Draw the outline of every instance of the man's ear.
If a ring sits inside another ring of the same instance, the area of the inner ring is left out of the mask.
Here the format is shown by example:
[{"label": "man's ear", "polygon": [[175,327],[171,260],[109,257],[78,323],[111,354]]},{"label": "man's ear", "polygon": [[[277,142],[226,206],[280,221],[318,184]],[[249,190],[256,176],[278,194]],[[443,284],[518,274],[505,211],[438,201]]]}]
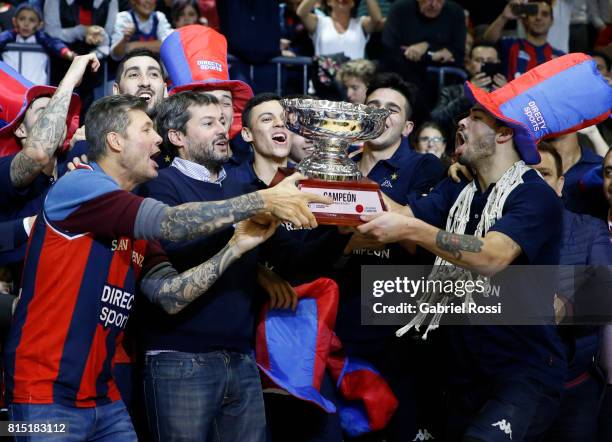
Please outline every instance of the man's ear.
[{"label": "man's ear", "polygon": [[185,135],[181,132],[175,129],[172,129],[168,130],[167,135],[168,139],[172,145],[178,149],[184,148],[186,145],[185,139]]},{"label": "man's ear", "polygon": [[510,141],[514,135],[514,133],[513,129],[507,126],[501,126],[497,131],[496,138],[496,142],[499,144],[504,144]]},{"label": "man's ear", "polygon": [[241,134],[243,139],[247,142],[251,142],[253,141],[253,137],[250,129],[246,127],[243,127],[241,130]]},{"label": "man's ear", "polygon": [[111,151],[119,153],[123,151],[123,139],[118,132],[108,132],[106,135],[106,143]]},{"label": "man's ear", "polygon": [[412,132],[414,128],[414,122],[407,120],[401,133],[403,137],[408,137]]},{"label": "man's ear", "polygon": [[112,87],[112,95],[119,95],[120,93],[120,91],[119,86],[117,82],[113,82]]},{"label": "man's ear", "polygon": [[564,176],[560,176],[562,177],[559,177],[557,183],[557,187],[555,190],[558,196],[562,198],[562,194],[565,181],[565,177]]},{"label": "man's ear", "polygon": [[42,30],[44,26],[44,22],[42,19],[36,29],[38,31]]},{"label": "man's ear", "polygon": [[18,139],[25,139],[27,136],[27,131],[23,122],[15,129],[14,134]]}]

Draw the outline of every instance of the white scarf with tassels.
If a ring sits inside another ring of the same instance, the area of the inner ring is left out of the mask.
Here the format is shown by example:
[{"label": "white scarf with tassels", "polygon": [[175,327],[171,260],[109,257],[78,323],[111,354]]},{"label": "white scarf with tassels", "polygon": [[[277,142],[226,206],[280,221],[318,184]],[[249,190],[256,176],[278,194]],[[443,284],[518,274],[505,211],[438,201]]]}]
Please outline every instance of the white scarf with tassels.
[{"label": "white scarf with tassels", "polygon": [[[478,237],[484,237],[488,231],[502,215],[504,205],[511,192],[519,185],[523,183],[522,177],[530,168],[522,161],[518,161],[503,174],[495,185],[487,199],[482,215],[474,233]],[[446,231],[463,235],[470,218],[470,210],[476,190],[476,181],[472,182],[464,188],[451,208],[446,222]],[[432,271],[428,277],[429,280],[455,281],[462,280],[483,281],[485,287],[489,287],[490,282],[488,278],[455,265],[437,256]],[[448,304],[454,294],[449,295],[444,293],[432,292],[424,294],[418,302],[444,306]],[[418,331],[420,326],[427,322],[428,313],[421,313],[420,308],[418,314],[405,326],[398,330],[396,334],[399,338],[413,327]],[[423,336],[425,340],[429,331],[438,328],[443,313],[435,313],[431,319]],[[464,298],[463,303],[467,310],[468,305],[475,302],[472,296],[468,293]]]}]

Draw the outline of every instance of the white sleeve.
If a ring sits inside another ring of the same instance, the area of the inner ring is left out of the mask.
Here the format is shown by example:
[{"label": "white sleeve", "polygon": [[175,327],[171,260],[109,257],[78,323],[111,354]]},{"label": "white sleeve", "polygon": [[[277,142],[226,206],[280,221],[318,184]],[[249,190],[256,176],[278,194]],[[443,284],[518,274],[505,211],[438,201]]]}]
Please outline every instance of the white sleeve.
[{"label": "white sleeve", "polygon": [[162,43],[166,37],[171,34],[174,30],[168,21],[164,13],[156,10],[156,13],[158,18],[157,39]]}]

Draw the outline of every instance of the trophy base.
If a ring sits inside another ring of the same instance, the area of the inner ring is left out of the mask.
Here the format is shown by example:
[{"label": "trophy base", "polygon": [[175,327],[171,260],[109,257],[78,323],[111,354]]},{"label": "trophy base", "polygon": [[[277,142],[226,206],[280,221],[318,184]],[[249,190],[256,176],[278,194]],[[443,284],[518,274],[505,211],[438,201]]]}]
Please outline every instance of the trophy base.
[{"label": "trophy base", "polygon": [[[332,205],[310,204],[309,206],[319,224],[326,225],[356,226],[364,223],[359,218],[363,215],[373,214],[382,212],[386,209],[378,183],[366,178],[362,178],[354,181],[332,181],[317,179],[308,179],[299,181],[298,185],[300,189],[308,192],[331,197],[334,201]],[[270,185],[274,185],[286,177],[294,173],[295,169],[280,168]]]}]

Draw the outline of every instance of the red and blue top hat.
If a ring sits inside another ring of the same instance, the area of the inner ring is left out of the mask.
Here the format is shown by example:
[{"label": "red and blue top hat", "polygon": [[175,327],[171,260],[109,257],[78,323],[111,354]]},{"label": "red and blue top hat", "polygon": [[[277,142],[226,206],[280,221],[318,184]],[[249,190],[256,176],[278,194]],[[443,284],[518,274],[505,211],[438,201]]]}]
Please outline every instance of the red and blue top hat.
[{"label": "red and blue top hat", "polygon": [[229,136],[233,138],[242,128],[241,119],[242,111],[253,94],[251,87],[242,81],[229,79],[227,60],[227,42],[224,36],[211,28],[200,25],[189,25],[176,30],[165,39],[160,48],[160,55],[173,86],[169,93],[172,94],[187,90],[199,89],[203,91],[221,89],[231,91],[233,99],[234,117]]},{"label": "red and blue top hat", "polygon": [[[30,104],[37,98],[43,96],[51,96],[55,93],[56,87],[41,85],[35,85],[5,63],[0,61],[0,82],[2,89],[0,96],[0,157],[10,155],[21,151],[21,146],[14,132],[20,125]],[[72,137],[79,126],[79,117],[81,106],[79,97],[73,93],[67,116],[67,136],[61,151],[66,150]]]},{"label": "red and blue top hat", "polygon": [[585,54],[574,53],[559,57],[536,67],[500,88],[489,93],[466,81],[465,86],[466,96],[473,102],[481,105],[497,119],[513,129],[515,144],[521,158],[528,164],[536,164],[541,161],[536,145],[540,140],[576,131],[582,128],[601,122],[610,116],[612,104],[612,89],[598,71],[594,60]]}]

